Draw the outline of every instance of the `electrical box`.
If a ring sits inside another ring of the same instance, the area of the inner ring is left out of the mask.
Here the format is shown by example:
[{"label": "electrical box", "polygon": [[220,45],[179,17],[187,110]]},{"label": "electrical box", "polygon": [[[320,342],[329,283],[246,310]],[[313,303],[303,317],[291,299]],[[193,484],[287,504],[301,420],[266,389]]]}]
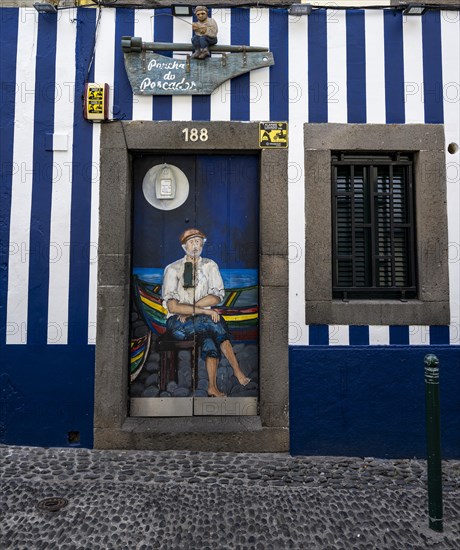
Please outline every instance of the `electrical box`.
[{"label": "electrical box", "polygon": [[86,120],[100,121],[107,120],[108,116],[109,84],[86,83],[85,87],[84,106],[84,116]]}]

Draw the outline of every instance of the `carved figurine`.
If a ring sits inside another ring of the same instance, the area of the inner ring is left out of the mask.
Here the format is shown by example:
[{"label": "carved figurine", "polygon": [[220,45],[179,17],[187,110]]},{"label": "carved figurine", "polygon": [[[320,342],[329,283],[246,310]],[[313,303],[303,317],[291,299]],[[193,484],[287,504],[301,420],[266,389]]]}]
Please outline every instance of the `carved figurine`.
[{"label": "carved figurine", "polygon": [[210,56],[209,46],[217,44],[217,37],[218,29],[216,21],[208,16],[208,9],[204,6],[198,6],[193,10],[198,20],[191,25],[194,31],[192,39],[192,43],[194,47],[194,51],[191,57],[197,59],[204,59]]}]

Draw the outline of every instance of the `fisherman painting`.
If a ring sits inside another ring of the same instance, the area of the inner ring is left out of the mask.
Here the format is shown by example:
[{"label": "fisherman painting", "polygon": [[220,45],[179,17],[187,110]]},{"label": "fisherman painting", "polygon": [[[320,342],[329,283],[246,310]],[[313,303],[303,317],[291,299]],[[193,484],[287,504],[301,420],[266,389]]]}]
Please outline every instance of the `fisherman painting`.
[{"label": "fisherman painting", "polygon": [[200,257],[207,237],[198,229],[188,229],[181,234],[180,242],[186,254],[184,258],[178,260],[167,266],[164,273],[162,292],[163,304],[167,311],[167,332],[178,340],[187,340],[197,338],[208,374],[208,397],[225,397],[224,393],[217,388],[217,367],[222,354],[227,358],[240,385],[245,386],[251,381],[241,369],[233,349],[225,321],[217,311],[211,308],[222,301],[225,293],[223,281],[217,264],[213,260]]},{"label": "fisherman painting", "polygon": [[192,24],[194,32],[192,39],[192,43],[194,47],[194,52],[191,57],[197,59],[204,59],[210,56],[209,46],[217,44],[217,37],[218,29],[216,21],[208,16],[208,9],[204,6],[198,6],[193,10],[198,20]]}]

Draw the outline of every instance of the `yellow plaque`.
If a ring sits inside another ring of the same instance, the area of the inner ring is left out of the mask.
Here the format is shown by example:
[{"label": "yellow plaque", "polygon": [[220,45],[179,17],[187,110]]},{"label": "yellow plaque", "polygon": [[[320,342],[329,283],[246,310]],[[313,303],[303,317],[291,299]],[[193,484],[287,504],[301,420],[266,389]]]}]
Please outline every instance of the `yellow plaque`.
[{"label": "yellow plaque", "polygon": [[88,120],[106,120],[108,117],[108,95],[109,89],[108,84],[86,83],[85,88],[84,117]]},{"label": "yellow plaque", "polygon": [[265,148],[288,148],[288,122],[259,122],[259,146]]}]

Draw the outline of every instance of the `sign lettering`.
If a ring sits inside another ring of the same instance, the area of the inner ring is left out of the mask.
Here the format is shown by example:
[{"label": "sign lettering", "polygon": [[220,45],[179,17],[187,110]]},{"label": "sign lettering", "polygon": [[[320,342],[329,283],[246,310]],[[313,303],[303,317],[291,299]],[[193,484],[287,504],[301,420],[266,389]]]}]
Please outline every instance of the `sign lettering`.
[{"label": "sign lettering", "polygon": [[149,95],[208,95],[226,80],[259,68],[270,66],[274,64],[272,52],[241,52],[217,54],[205,60],[188,59],[187,61],[164,56],[152,51],[138,52],[125,51],[124,56],[126,71],[132,87],[134,94]]}]

